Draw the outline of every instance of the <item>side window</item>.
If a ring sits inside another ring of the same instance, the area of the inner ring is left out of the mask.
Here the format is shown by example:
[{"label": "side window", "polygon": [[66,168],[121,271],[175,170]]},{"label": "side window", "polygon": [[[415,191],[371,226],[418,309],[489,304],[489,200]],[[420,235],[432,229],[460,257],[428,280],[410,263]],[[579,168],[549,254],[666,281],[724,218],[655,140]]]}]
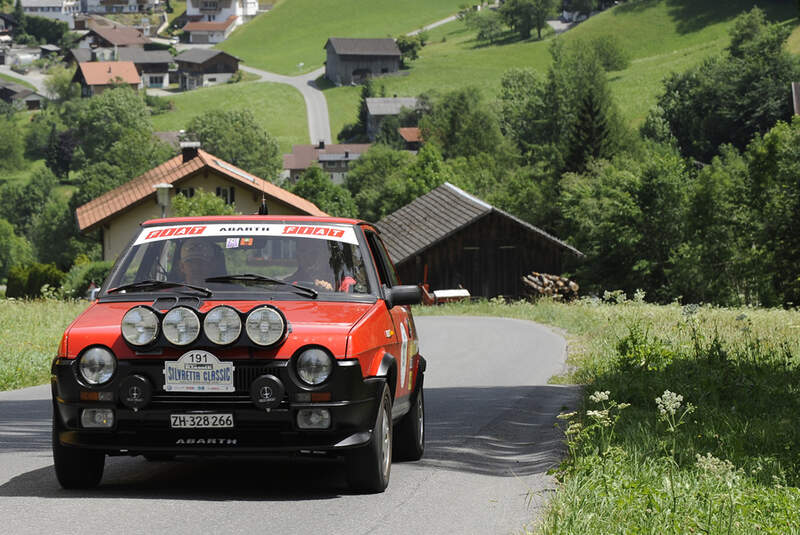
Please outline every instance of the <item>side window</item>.
[{"label": "side window", "polygon": [[366,235],[368,243],[377,267],[382,284],[391,287],[399,285],[399,281],[396,272],[382,243],[377,234],[371,231],[366,231]]}]

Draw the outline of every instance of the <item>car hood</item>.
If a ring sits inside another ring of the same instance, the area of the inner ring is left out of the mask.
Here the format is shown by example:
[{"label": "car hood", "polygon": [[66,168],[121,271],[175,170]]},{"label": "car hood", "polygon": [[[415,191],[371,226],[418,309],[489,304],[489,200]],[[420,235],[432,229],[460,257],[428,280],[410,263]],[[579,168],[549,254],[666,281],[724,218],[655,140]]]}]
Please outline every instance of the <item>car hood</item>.
[{"label": "car hood", "polygon": [[[300,347],[312,344],[327,347],[336,357],[345,356],[347,335],[355,323],[377,303],[314,301],[208,301],[203,303],[198,311],[205,312],[218,305],[227,305],[245,313],[258,306],[268,304],[277,308],[284,314],[290,327],[287,339],[278,347],[267,350],[253,350],[254,356],[265,358],[289,358]],[[80,315],[68,328],[62,356],[75,359],[85,348],[94,345],[108,346],[118,358],[168,358],[180,355],[188,349],[165,348],[156,355],[138,355],[124,341],[121,334],[121,322],[125,313],[136,305],[152,306],[152,301],[136,302],[96,302]],[[208,348],[222,358],[250,358],[248,347]]]}]

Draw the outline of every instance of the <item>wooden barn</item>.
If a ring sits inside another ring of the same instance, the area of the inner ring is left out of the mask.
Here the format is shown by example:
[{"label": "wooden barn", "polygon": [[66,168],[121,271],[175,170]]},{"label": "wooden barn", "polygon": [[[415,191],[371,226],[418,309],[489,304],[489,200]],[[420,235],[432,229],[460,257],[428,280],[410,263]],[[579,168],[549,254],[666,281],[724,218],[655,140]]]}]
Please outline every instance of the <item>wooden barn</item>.
[{"label": "wooden barn", "polygon": [[466,288],[472,296],[494,297],[500,295],[513,298],[521,297],[523,293],[521,276],[532,271],[561,274],[566,257],[578,258],[584,256],[580,251],[542,230],[490,205],[447,182],[384,218],[376,224],[395,264],[401,281],[408,284],[422,283],[427,270],[427,280],[432,290]]},{"label": "wooden barn", "polygon": [[391,38],[373,39],[339,38],[329,38],[324,47],[326,51],[325,76],[336,85],[349,85],[353,83],[358,83],[368,78],[398,72],[400,67],[401,53],[395,41]]}]

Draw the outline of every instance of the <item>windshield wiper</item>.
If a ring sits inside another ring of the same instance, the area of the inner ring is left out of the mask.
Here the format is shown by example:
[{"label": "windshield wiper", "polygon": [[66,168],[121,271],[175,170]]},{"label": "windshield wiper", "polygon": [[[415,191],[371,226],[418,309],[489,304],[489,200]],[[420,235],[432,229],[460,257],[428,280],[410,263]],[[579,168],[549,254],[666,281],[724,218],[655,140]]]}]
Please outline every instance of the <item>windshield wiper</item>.
[{"label": "windshield wiper", "polygon": [[186,288],[200,292],[206,297],[212,296],[213,292],[207,288],[184,283],[148,279],[127,284],[107,290],[107,294],[115,293],[132,290],[145,292],[151,290],[177,288]]},{"label": "windshield wiper", "polygon": [[312,288],[265,276],[251,273],[244,273],[242,274],[229,275],[212,277],[205,279],[205,282],[227,282],[264,283],[283,285],[291,287],[300,290],[309,296],[316,299],[318,296],[318,292]]}]

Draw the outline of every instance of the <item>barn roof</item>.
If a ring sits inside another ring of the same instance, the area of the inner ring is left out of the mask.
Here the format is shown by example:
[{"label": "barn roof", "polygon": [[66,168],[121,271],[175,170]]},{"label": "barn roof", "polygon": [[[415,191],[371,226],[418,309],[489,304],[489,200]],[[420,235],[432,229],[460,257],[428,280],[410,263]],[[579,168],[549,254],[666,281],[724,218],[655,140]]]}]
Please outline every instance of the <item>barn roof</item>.
[{"label": "barn roof", "polygon": [[192,48],[194,49],[189,49],[182,52],[175,57],[175,61],[182,62],[200,64],[204,63],[217,56],[223,55],[231,58],[237,61],[241,61],[241,59],[221,50]]},{"label": "barn roof", "polygon": [[335,53],[340,56],[387,56],[400,57],[401,53],[394,39],[388,38],[340,38],[330,37],[326,44],[330,43]]},{"label": "barn roof", "polygon": [[494,212],[510,219],[539,237],[556,245],[577,256],[584,256],[578,250],[541,229],[487,203],[449,183],[445,183],[387,216],[375,225],[378,229],[392,259],[398,264],[422,252],[467,226]]}]

